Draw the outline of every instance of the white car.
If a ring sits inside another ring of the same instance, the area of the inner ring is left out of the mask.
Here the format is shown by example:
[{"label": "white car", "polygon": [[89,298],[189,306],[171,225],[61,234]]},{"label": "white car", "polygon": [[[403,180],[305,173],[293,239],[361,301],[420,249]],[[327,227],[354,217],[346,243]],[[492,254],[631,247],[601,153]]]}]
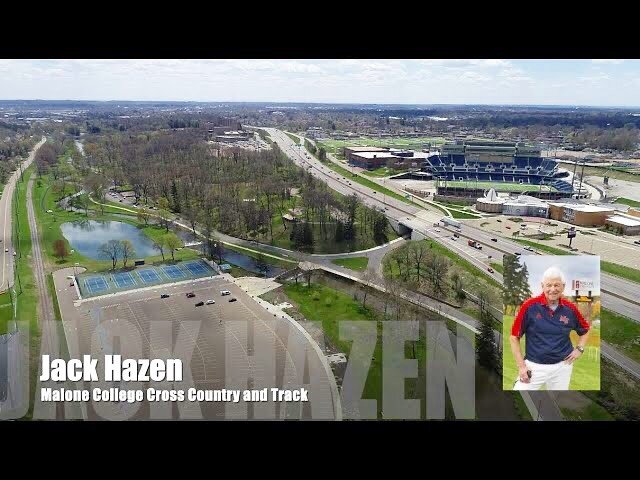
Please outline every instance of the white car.
[{"label": "white car", "polygon": [[222,297],[223,296],[231,295],[231,292],[227,290],[223,290],[220,292]]},{"label": "white car", "polygon": [[5,248],[5,253],[8,253],[9,251],[9,249],[7,248]]},{"label": "white car", "polygon": [[215,304],[215,301],[211,299],[209,300],[208,300],[205,302],[207,306],[208,305]]},{"label": "white car", "polygon": [[441,231],[441,230],[437,228],[436,227],[435,232],[440,233]]}]

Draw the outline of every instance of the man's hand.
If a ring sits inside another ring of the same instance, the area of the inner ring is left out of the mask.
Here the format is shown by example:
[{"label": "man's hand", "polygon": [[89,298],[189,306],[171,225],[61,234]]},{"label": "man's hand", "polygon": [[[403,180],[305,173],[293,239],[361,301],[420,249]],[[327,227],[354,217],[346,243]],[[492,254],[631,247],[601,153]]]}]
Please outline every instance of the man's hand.
[{"label": "man's hand", "polygon": [[523,383],[530,383],[530,379],[528,375],[528,368],[526,364],[520,367],[519,368],[519,380]]},{"label": "man's hand", "polygon": [[583,354],[577,349],[575,349],[565,358],[564,362],[567,364],[571,364],[578,358]]}]

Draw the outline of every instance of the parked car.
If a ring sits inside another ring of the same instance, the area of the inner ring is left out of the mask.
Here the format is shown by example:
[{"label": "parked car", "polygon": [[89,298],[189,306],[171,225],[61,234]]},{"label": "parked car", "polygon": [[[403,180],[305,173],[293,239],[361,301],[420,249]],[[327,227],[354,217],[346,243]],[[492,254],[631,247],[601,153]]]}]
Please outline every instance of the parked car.
[{"label": "parked car", "polygon": [[223,290],[219,293],[221,293],[221,296],[226,296],[231,294],[231,292],[227,290]]},{"label": "parked car", "polygon": [[510,226],[506,226],[506,229],[511,229],[511,227]]},{"label": "parked car", "polygon": [[497,242],[497,238],[491,238],[491,241],[496,242]]},{"label": "parked car", "polygon": [[520,256],[521,254],[521,252],[516,252],[515,254],[516,256]]},{"label": "parked car", "polygon": [[503,221],[500,219],[495,220],[500,223]]},{"label": "parked car", "polygon": [[160,296],[161,299],[168,298],[171,296],[168,294],[161,294],[161,298]]},{"label": "parked car", "polygon": [[215,301],[211,299],[206,301],[206,305],[216,304],[215,303]]},{"label": "parked car", "polygon": [[204,302],[202,301],[199,302],[195,304],[196,307],[203,306],[204,304]]},{"label": "parked car", "polygon": [[192,292],[190,292],[186,294],[187,299],[188,298],[192,298],[195,297],[195,294]]},{"label": "parked car", "polygon": [[8,253],[9,251],[8,247],[7,249],[6,247],[5,252]]},{"label": "parked car", "polygon": [[436,227],[435,232],[440,233],[441,231],[438,227],[437,229]]},{"label": "parked car", "polygon": [[238,300],[235,298],[231,298],[230,297],[229,302],[235,302]]},{"label": "parked car", "polygon": [[70,286],[69,284],[70,287],[74,287],[74,282],[70,282]]},{"label": "parked car", "polygon": [[487,269],[489,273],[494,273],[494,270],[493,269],[489,267],[488,269]]},{"label": "parked car", "polygon": [[636,240],[635,242],[634,240],[634,244],[640,245],[640,240]]}]

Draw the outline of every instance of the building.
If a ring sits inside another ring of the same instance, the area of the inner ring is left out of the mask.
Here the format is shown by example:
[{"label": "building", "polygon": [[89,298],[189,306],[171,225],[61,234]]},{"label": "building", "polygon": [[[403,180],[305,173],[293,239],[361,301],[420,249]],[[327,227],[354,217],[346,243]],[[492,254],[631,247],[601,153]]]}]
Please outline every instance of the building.
[{"label": "building", "polygon": [[506,199],[499,197],[496,191],[492,188],[486,193],[484,197],[477,199],[476,204],[476,210],[483,212],[492,213],[501,213],[503,209],[503,205]]},{"label": "building", "polygon": [[632,216],[621,214],[617,214],[608,217],[605,222],[606,225],[618,231],[618,233],[625,235],[636,235],[640,234],[640,219]]},{"label": "building", "polygon": [[640,209],[634,208],[629,208],[627,212],[626,211],[627,215],[629,215],[635,217],[640,218]]},{"label": "building", "polygon": [[615,213],[615,209],[611,208],[592,205],[577,204],[569,203],[549,203],[549,218],[569,223],[579,226],[604,226],[607,218]]},{"label": "building", "polygon": [[375,152],[386,153],[390,152],[388,148],[377,147],[363,146],[353,146],[349,147],[343,147],[343,153],[347,161],[350,162],[352,161],[352,155],[358,153]]},{"label": "building", "polygon": [[349,163],[355,166],[371,170],[385,166],[391,160],[396,160],[399,158],[386,151],[381,152],[355,152],[350,154],[350,159]]},{"label": "building", "polygon": [[509,200],[504,203],[502,211],[503,215],[518,216],[533,217],[548,218],[549,212],[549,205],[537,198],[525,195],[520,195],[514,200]]}]

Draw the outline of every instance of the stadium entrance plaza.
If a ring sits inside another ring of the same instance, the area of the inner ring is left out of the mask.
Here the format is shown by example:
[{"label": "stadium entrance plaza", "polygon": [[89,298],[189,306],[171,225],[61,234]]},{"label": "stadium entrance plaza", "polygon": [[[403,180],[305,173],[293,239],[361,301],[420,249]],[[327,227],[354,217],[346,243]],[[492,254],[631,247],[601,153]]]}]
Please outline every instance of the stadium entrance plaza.
[{"label": "stadium entrance plaza", "polygon": [[[559,221],[533,217],[521,217],[523,222],[516,222],[509,220],[510,216],[496,216],[470,220],[461,220],[462,223],[482,229],[489,233],[495,234],[510,238],[518,238],[535,242],[568,251],[566,247],[569,242],[566,233],[560,234],[548,240],[539,240],[530,236],[538,234],[540,229],[543,233],[556,234],[575,225]],[[633,268],[640,268],[640,246],[634,245],[633,241],[639,237],[620,237],[592,228],[574,226],[576,229],[578,233],[573,240],[572,247],[579,249],[573,253],[588,253],[600,256],[602,260]],[[513,237],[513,233],[517,231],[521,232],[518,237]],[[524,229],[519,228],[522,223],[528,226]],[[556,226],[546,225],[547,220]]]},{"label": "stadium entrance plaza", "polygon": [[[89,354],[98,359],[105,354],[120,354],[124,358],[180,358],[184,364],[183,381],[164,384],[155,382],[130,383],[78,382],[71,388],[92,390],[98,388],[184,390],[185,395],[189,388],[201,390],[257,390],[274,387],[289,390],[308,389],[309,402],[273,402],[270,394],[268,402],[179,402],[163,401],[123,402],[89,402],[83,414],[84,419],[141,419],[336,419],[337,391],[332,373],[321,350],[302,329],[276,310],[269,311],[267,302],[259,303],[235,283],[229,274],[153,286],[80,300],[68,277],[73,274],[73,267],[53,272],[70,358],[82,359],[82,355]],[[196,302],[214,300],[215,304],[196,307]],[[221,290],[229,290],[232,295],[222,296]],[[188,292],[194,292],[195,298],[186,298]],[[161,294],[171,295],[162,300]]]}]

